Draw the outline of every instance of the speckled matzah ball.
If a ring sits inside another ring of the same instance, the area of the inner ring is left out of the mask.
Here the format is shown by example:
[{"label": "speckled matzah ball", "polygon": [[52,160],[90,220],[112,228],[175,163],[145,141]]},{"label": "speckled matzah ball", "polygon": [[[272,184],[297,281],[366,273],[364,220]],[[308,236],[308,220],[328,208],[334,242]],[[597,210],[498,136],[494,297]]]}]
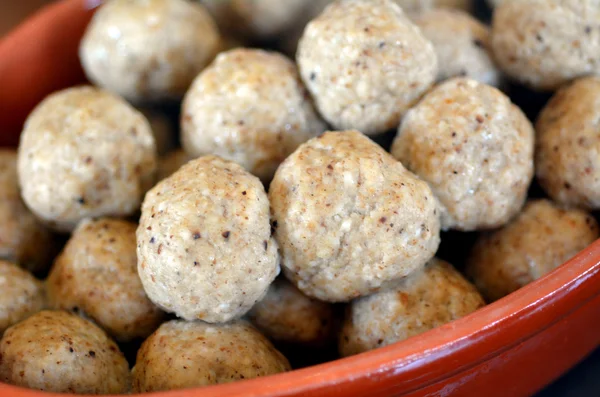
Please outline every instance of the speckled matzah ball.
[{"label": "speckled matzah ball", "polygon": [[[283,33],[283,37],[280,36],[281,41],[280,46],[286,54],[295,54],[298,42],[305,28],[307,23],[321,13],[327,5],[334,2],[334,0],[303,0],[308,5],[304,8],[304,12],[297,15],[292,29],[287,29]],[[407,13],[412,17],[417,15],[422,12],[440,7],[449,8],[457,8],[469,12],[472,8],[472,0],[392,0],[396,3]],[[222,0],[211,0],[215,3],[222,3]]]},{"label": "speckled matzah ball", "polygon": [[[287,28],[280,37],[281,41],[280,46],[286,54],[295,54],[298,42],[307,23],[321,13],[327,5],[334,2],[334,0],[303,0],[306,5],[302,13],[297,13],[292,29]],[[396,3],[408,14],[415,16],[424,11],[439,7],[450,8],[457,8],[469,12],[472,8],[472,0],[392,0]],[[216,4],[223,4],[223,0],[207,0]],[[282,4],[287,2],[278,2]]]},{"label": "speckled matzah ball", "polygon": [[581,79],[557,92],[541,113],[536,124],[537,139],[536,144],[536,173],[539,182],[552,199],[563,204],[593,210],[600,209],[600,130],[597,125],[600,112],[600,77],[590,77]]},{"label": "speckled matzah ball", "polygon": [[462,11],[447,9],[435,9],[425,12],[415,17],[414,22],[420,28],[422,33],[434,46],[438,58],[439,68],[437,79],[441,81],[452,77],[463,76],[497,87],[501,81],[501,76],[493,61],[491,54],[489,28],[470,15]]},{"label": "speckled matzah ball", "polygon": [[188,320],[199,319],[208,322],[225,322],[243,315],[265,295],[268,287],[280,271],[277,243],[271,236],[269,221],[269,202],[263,186],[257,178],[251,175],[238,165],[215,156],[206,156],[189,162],[175,173],[158,184],[146,196],[137,233],[138,271],[146,292],[151,300],[164,309]]},{"label": "speckled matzah ball", "polygon": [[348,307],[342,331],[339,337],[339,349],[342,356],[349,356],[401,341],[445,324],[467,315],[484,306],[485,302],[475,287],[447,262],[434,258],[427,264],[425,268],[414,273],[404,280],[397,288],[379,293],[353,301]]},{"label": "speckled matzah ball", "polygon": [[61,393],[94,394],[123,394],[128,392],[130,387],[130,376],[128,363],[116,344],[102,330],[92,323],[77,316],[63,311],[42,311],[30,317],[26,320],[8,329],[0,341],[0,382],[8,383],[38,390]]},{"label": "speckled matzah ball", "polygon": [[133,373],[133,392],[151,392],[195,387],[226,383],[284,372],[290,370],[290,366],[286,358],[262,335],[253,327],[245,321],[237,321],[220,325],[215,325],[198,322],[171,321],[164,324],[144,342],[138,353]]},{"label": "speckled matzah ball", "polygon": [[219,49],[220,43],[219,31],[207,11],[200,5],[187,0],[109,0],[98,11],[91,22],[81,42],[80,57],[88,78],[96,84],[119,94],[132,101],[141,102],[149,102],[161,100],[180,99],[196,76],[212,59]]},{"label": "speckled matzah ball", "polygon": [[30,271],[35,272],[46,270],[51,263],[54,255],[59,251],[55,249],[55,242],[49,230],[36,219],[22,201],[18,184],[17,167],[17,152],[10,149],[0,149],[0,258],[18,263],[22,267]]},{"label": "speckled matzah ball", "polygon": [[548,200],[536,200],[528,203],[521,214],[512,222],[498,231],[482,235],[478,240],[467,262],[466,272],[489,302],[499,299],[552,271],[592,243],[600,236],[597,222],[592,216],[583,211],[561,209]]},{"label": "speckled matzah ball", "polygon": [[297,61],[301,75],[322,116],[337,129],[356,129],[368,135],[381,133],[398,126],[402,116],[434,82],[437,74],[438,64],[433,46],[400,8],[390,0],[343,0],[332,4],[306,27],[298,48]]},{"label": "speckled matzah ball", "polygon": [[252,308],[248,315],[248,319],[269,338],[273,340],[287,343],[320,346],[331,340],[335,326],[333,305],[307,297],[286,279],[280,278],[272,283],[265,297]]},{"label": "speckled matzah ball", "polygon": [[305,143],[280,166],[271,184],[269,193],[276,239],[280,246],[285,274],[304,294],[321,300],[334,302],[345,301],[375,292],[381,288],[394,285],[401,279],[424,265],[435,253],[439,244],[439,216],[435,198],[427,184],[408,171],[381,148],[356,130],[326,133]]},{"label": "speckled matzah ball", "polygon": [[182,144],[187,153],[194,158],[211,153],[236,162],[253,174],[266,181],[270,180],[279,164],[302,143],[324,131],[326,127],[317,114],[301,81],[294,63],[282,55],[257,49],[238,49],[221,54],[196,80],[186,95],[182,110]]},{"label": "speckled matzah ball", "polygon": [[46,307],[46,298],[43,284],[25,270],[12,263],[0,260],[0,337],[7,328],[23,320]]},{"label": "speckled matzah ball", "polygon": [[502,92],[490,86],[469,79],[457,78],[441,84],[428,93],[419,104],[409,111],[403,120],[392,148],[392,154],[410,170],[427,182],[440,202],[442,229],[455,229],[466,231],[499,227],[507,222],[519,212],[525,201],[528,188],[533,176],[534,129],[527,118]]},{"label": "speckled matzah ball", "polygon": [[74,310],[92,319],[117,340],[128,341],[137,338],[145,338],[155,330],[163,319],[163,313],[147,298],[137,273],[136,238],[136,225],[129,222],[104,218],[104,219],[82,221],[74,231],[71,238],[53,266],[47,281],[48,296],[50,307],[57,309]]},{"label": "speckled matzah ball", "polygon": [[495,57],[501,69],[512,78],[535,89],[544,90],[554,90],[573,79],[587,75],[600,73],[600,27],[597,23],[600,19],[600,2],[596,0],[521,0],[502,2],[494,11],[492,30],[492,45]]},{"label": "speckled matzah ball", "polygon": [[155,143],[147,120],[119,97],[102,90],[90,87],[75,87],[52,94],[40,103],[26,120],[19,147],[18,175],[24,201],[37,217],[59,231],[71,231],[79,221],[87,217],[110,216],[128,216],[138,210],[144,194],[154,181],[156,165]]}]

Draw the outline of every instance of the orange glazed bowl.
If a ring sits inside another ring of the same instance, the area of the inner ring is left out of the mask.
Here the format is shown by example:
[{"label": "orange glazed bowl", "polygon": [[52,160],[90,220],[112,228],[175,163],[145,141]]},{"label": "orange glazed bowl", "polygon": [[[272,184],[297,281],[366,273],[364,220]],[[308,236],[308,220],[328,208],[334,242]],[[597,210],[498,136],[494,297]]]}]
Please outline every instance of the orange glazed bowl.
[{"label": "orange glazed bowl", "polygon": [[[550,383],[600,345],[600,239],[547,276],[472,314],[426,333],[392,345],[355,356],[283,374],[224,385],[151,394],[158,397],[323,396],[486,396],[528,396]],[[22,124],[29,111],[50,92],[84,81],[77,54],[79,40],[93,12],[93,0],[63,0],[45,8],[0,41],[0,146],[15,146]],[[27,397],[58,396],[51,394],[0,384],[0,396]]]}]

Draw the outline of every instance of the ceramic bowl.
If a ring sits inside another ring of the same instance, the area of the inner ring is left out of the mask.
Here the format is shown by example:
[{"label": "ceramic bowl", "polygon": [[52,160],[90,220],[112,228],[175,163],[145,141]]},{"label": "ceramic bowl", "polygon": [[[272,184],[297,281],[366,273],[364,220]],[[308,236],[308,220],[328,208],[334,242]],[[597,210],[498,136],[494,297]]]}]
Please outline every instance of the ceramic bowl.
[{"label": "ceramic bowl", "polygon": [[[366,396],[462,396],[511,397],[528,396],[550,383],[600,345],[600,240],[545,277],[496,302],[464,318],[410,339],[363,354],[283,374],[225,385],[152,394],[157,397],[201,397]],[[64,0],[42,10],[0,41],[0,145],[16,145],[24,117],[47,93],[84,81],[77,55],[78,41],[93,12],[89,6],[90,1]],[[54,395],[0,384],[0,396],[35,397]]]}]

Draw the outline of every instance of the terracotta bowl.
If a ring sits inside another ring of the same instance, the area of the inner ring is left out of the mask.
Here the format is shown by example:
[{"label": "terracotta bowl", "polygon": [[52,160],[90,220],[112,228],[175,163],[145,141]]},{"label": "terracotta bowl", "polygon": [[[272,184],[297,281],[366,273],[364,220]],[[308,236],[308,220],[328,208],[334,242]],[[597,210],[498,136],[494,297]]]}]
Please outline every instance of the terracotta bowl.
[{"label": "terracotta bowl", "polygon": [[[600,345],[600,240],[549,275],[494,303],[464,318],[403,342],[352,357],[284,374],[226,385],[153,394],[160,397],[295,396],[507,396],[528,396],[550,383]],[[49,92],[83,81],[77,55],[78,41],[93,12],[86,0],[64,0],[42,10],[0,42],[0,145],[16,145],[24,117]],[[50,395],[41,392],[0,384],[0,396],[37,397]]]}]

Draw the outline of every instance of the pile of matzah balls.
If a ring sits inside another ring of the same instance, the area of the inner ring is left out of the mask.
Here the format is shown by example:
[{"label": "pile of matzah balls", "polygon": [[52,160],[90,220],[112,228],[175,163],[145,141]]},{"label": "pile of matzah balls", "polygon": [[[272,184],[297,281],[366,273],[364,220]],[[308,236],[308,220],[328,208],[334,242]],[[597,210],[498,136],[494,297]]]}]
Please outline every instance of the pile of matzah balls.
[{"label": "pile of matzah balls", "polygon": [[[32,111],[24,126],[18,150],[0,150],[0,381],[46,391],[93,394],[145,392],[213,385],[264,376],[393,344],[463,317],[551,272],[599,237],[598,223],[589,213],[600,208],[600,3],[596,1],[533,0],[480,2],[465,0],[107,0],[94,16],[80,44],[80,60],[92,85],[68,88],[50,95]],[[491,27],[475,17],[483,7],[494,7]],[[516,106],[534,99],[542,112]]]}]

